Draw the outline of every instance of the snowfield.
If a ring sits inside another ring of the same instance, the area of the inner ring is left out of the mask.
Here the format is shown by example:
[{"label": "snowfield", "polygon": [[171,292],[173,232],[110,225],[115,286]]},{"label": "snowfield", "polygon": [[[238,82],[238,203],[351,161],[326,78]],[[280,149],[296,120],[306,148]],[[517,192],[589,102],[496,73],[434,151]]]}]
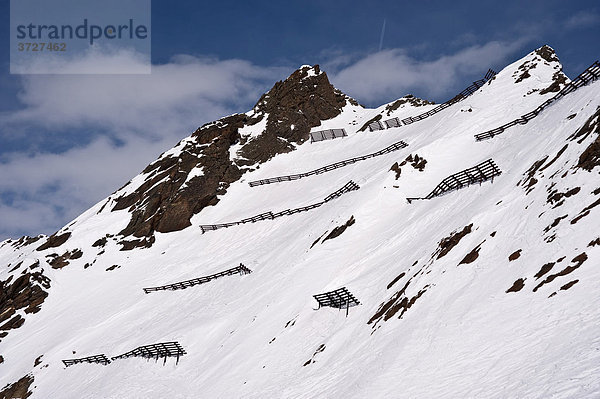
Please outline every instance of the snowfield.
[{"label": "snowfield", "polygon": [[[294,151],[276,156],[231,185],[218,203],[193,216],[190,227],[171,233],[157,233],[153,246],[125,251],[109,236],[105,246],[92,246],[100,238],[120,232],[130,220],[129,210],[113,211],[104,199],[60,231],[72,234],[60,247],[36,251],[46,238],[17,249],[9,242],[0,243],[0,281],[18,275],[38,259],[51,285],[38,313],[25,315],[25,323],[0,340],[0,389],[32,372],[31,398],[599,398],[600,389],[600,207],[592,207],[600,198],[600,163],[590,170],[576,167],[584,150],[599,138],[600,81],[588,84],[553,104],[526,125],[517,125],[489,141],[475,142],[474,135],[504,124],[535,108],[556,93],[539,94],[552,83],[560,63],[539,61],[518,84],[522,64],[540,56],[535,51],[505,68],[471,96],[433,116],[407,126],[371,132],[358,130],[379,112],[386,118],[414,116],[435,106],[404,106],[388,115],[384,106],[372,110],[348,103],[340,115],[313,129],[345,128],[348,137],[299,145]],[[66,368],[60,360],[103,354],[114,357],[142,345],[177,340],[187,352],[176,365],[174,357],[165,362],[135,358],[115,361],[108,365],[82,364]],[[501,168],[501,176],[428,200],[406,202],[407,197],[424,197],[444,178],[490,158]],[[202,233],[198,225],[222,223],[316,203],[351,180],[361,187],[308,212]],[[249,181],[309,171],[328,164],[378,151],[402,139],[410,145],[403,149],[301,180],[251,187]],[[243,263],[252,274],[227,276],[189,289],[145,294],[142,288],[162,285],[217,273]],[[312,295],[345,287],[362,303],[346,311],[317,305]],[[80,249],[84,254],[60,270],[49,267],[47,255]],[[416,154],[428,161],[422,172],[405,163],[398,178],[389,168]],[[147,178],[141,174],[114,195],[130,193]],[[323,239],[353,217],[355,221],[338,238]],[[247,137],[259,136],[265,122],[242,129]],[[587,121],[594,126],[591,134],[570,139]],[[528,179],[533,164],[543,161]],[[178,156],[177,148],[162,155]]]}]

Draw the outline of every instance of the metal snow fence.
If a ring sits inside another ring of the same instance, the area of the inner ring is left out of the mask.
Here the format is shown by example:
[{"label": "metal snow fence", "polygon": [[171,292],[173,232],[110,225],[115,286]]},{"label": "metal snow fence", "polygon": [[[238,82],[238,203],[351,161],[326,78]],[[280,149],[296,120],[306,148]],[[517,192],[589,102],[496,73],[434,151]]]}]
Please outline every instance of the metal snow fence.
[{"label": "metal snow fence", "polygon": [[592,65],[582,72],[579,76],[569,83],[554,96],[543,103],[531,112],[525,114],[520,117],[497,128],[475,135],[476,142],[492,138],[502,133],[507,129],[518,124],[525,124],[533,119],[554,102],[566,95],[600,78],[600,61],[595,61]]},{"label": "metal snow fence", "polygon": [[323,130],[310,133],[311,143],[325,140],[329,140],[333,139],[347,136],[345,129],[326,129],[328,130]]},{"label": "metal snow fence", "polygon": [[488,180],[493,180],[494,177],[498,176],[502,173],[492,159],[489,159],[475,166],[449,176],[444,179],[436,186],[434,190],[425,197],[420,197],[406,198],[410,204],[413,200],[426,199],[430,199],[461,188],[477,183],[481,183]]}]

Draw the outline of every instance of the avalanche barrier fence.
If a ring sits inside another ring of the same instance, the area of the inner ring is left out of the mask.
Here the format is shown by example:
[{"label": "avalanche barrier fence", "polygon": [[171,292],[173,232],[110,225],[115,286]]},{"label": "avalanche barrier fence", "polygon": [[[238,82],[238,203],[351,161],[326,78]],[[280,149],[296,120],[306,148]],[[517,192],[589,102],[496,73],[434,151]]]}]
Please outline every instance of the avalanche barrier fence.
[{"label": "avalanche barrier fence", "polygon": [[477,183],[481,183],[488,180],[493,180],[494,177],[498,176],[502,173],[492,159],[489,159],[475,166],[449,176],[442,180],[442,182],[437,185],[434,190],[425,197],[419,197],[407,198],[407,200],[410,204],[413,200],[421,200],[430,199],[461,188]]},{"label": "avalanche barrier fence", "polygon": [[243,275],[250,274],[252,271],[240,263],[240,265],[236,267],[214,274],[207,276],[197,278],[184,281],[161,286],[154,287],[144,288],[143,289],[146,294],[152,292],[164,290],[172,290],[185,289],[197,285],[206,283],[218,278],[231,275],[238,274]]},{"label": "avalanche barrier fence", "polygon": [[360,305],[360,302],[351,294],[345,286],[336,290],[324,293],[313,295],[313,296],[317,301],[319,305],[319,308],[325,306],[332,307],[340,309],[346,308],[346,316],[348,313],[348,308],[354,306]]},{"label": "avalanche barrier fence", "polygon": [[329,140],[333,139],[347,136],[345,129],[326,129],[328,130],[323,130],[310,133],[311,143],[325,140]]},{"label": "avalanche barrier fence", "polygon": [[484,78],[476,81],[456,96],[447,102],[443,103],[428,111],[413,117],[409,117],[401,120],[397,117],[382,121],[375,121],[369,124],[368,127],[371,132],[373,131],[386,129],[396,127],[400,127],[404,125],[408,125],[427,118],[449,107],[454,104],[463,100],[474,93],[496,74],[494,70],[489,69]]},{"label": "avalanche barrier fence", "polygon": [[75,359],[70,359],[62,360],[62,361],[66,367],[81,363],[96,363],[104,365],[108,365],[112,362],[103,354],[98,354],[100,355],[95,355],[87,357]]},{"label": "avalanche barrier fence", "polygon": [[536,117],[546,108],[561,98],[574,91],[600,78],[600,62],[596,61],[592,65],[582,72],[579,76],[569,83],[554,96],[543,103],[532,111],[521,116],[521,117],[494,129],[475,135],[476,142],[490,139],[504,132],[505,130],[518,124],[524,125]]},{"label": "avalanche barrier fence", "polygon": [[155,359],[157,362],[159,358],[163,358],[165,365],[167,357],[177,357],[176,365],[178,362],[180,357],[186,354],[185,350],[181,346],[178,342],[166,342],[164,343],[159,343],[138,347],[130,351],[118,356],[112,357],[111,360],[123,359],[131,357],[140,357],[148,359]]},{"label": "avalanche barrier fence", "polygon": [[251,187],[287,181],[297,180],[306,177],[320,174],[334,170],[360,161],[379,156],[404,148],[408,146],[404,141],[400,141],[374,153],[369,154],[341,161],[316,169],[308,172],[265,179],[248,182]]},{"label": "avalanche barrier fence", "polygon": [[262,220],[271,220],[283,216],[287,216],[314,209],[348,192],[358,190],[360,187],[352,181],[350,181],[341,188],[326,197],[323,201],[306,206],[292,209],[288,209],[277,213],[268,212],[249,218],[234,222],[220,224],[204,225],[199,226],[203,234],[208,231],[220,229],[251,222],[252,223]]}]

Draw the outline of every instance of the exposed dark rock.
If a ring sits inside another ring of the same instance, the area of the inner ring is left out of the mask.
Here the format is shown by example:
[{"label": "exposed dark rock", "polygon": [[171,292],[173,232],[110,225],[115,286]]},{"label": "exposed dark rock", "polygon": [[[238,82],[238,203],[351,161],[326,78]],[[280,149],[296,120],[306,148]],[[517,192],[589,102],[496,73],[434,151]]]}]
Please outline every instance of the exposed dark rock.
[{"label": "exposed dark rock", "polygon": [[591,172],[595,167],[600,166],[600,105],[594,114],[588,118],[582,127],[569,137],[570,140],[577,140],[577,144],[582,144],[588,137],[594,133],[598,134],[597,135],[596,139],[580,154],[576,168],[580,168]]},{"label": "exposed dark rock", "polygon": [[555,262],[551,262],[543,265],[539,271],[533,276],[537,279],[538,279],[547,273],[552,269],[555,264]]},{"label": "exposed dark rock", "polygon": [[37,248],[37,251],[40,251],[51,248],[58,247],[64,244],[68,239],[71,235],[70,231],[60,235],[57,235],[58,231],[48,238],[44,244]]},{"label": "exposed dark rock", "polygon": [[352,226],[355,222],[355,220],[353,216],[351,216],[349,220],[345,222],[345,224],[336,227],[332,230],[330,234],[326,236],[322,243],[330,239],[332,239],[336,238],[342,234],[348,227]]},{"label": "exposed dark rock", "polygon": [[315,240],[312,244],[310,248],[312,249],[321,239],[322,238],[326,235],[328,231],[327,231],[324,233]]},{"label": "exposed dark rock", "polygon": [[6,330],[15,329],[20,327],[24,324],[25,320],[21,315],[16,315],[7,322],[2,325],[0,325],[0,330]]},{"label": "exposed dark rock", "polygon": [[[515,83],[519,83],[528,78],[531,77],[530,71],[535,68],[539,62],[543,62],[547,63],[554,62],[558,63],[560,62],[553,49],[546,45],[534,51],[536,55],[530,60],[525,61],[522,65],[519,66],[513,77],[516,77]],[[566,77],[560,69],[553,76],[553,84],[549,87],[545,89],[546,93],[560,90],[566,81]],[[559,86],[558,90],[556,90],[556,86],[552,86],[556,83]]]},{"label": "exposed dark rock", "polygon": [[[241,176],[241,171],[229,158],[229,147],[239,140],[238,130],[248,118],[244,115],[234,115],[199,129],[192,135],[197,143],[186,147],[179,157],[170,157],[162,158],[151,164],[142,172],[150,177],[133,192],[129,195],[116,198],[113,210],[129,209],[132,215],[129,223],[119,234],[138,237],[151,237],[154,231],[165,232],[180,230],[190,225],[190,218],[206,206],[218,203],[217,195],[223,194],[226,187]],[[196,167],[202,167],[205,173],[186,182],[188,174]],[[180,190],[185,182],[185,188]]]},{"label": "exposed dark rock", "polygon": [[536,292],[542,286],[551,282],[558,277],[563,276],[569,274],[581,266],[588,258],[587,254],[584,252],[573,258],[571,262],[576,264],[572,265],[574,266],[569,266],[565,268],[559,272],[548,276],[533,289],[533,292]]},{"label": "exposed dark rock", "polygon": [[469,224],[471,225],[466,226],[460,231],[456,231],[450,234],[450,236],[444,238],[440,241],[437,249],[433,256],[435,257],[437,253],[437,259],[439,259],[446,255],[457,245],[458,245],[461,239],[468,234],[471,233],[473,224]]},{"label": "exposed dark rock", "polygon": [[512,262],[513,261],[517,259],[521,256],[522,249],[518,249],[518,250],[509,255],[508,259]]},{"label": "exposed dark rock", "polygon": [[568,215],[564,215],[564,216],[557,217],[553,222],[553,223],[545,228],[544,229],[544,234],[548,232],[553,228],[557,226],[560,222],[562,220],[568,217]]},{"label": "exposed dark rock", "polygon": [[[320,125],[321,121],[337,116],[348,102],[356,102],[337,90],[330,84],[326,74],[321,72],[318,66],[300,68],[284,81],[277,82],[269,92],[263,95],[254,108],[252,115],[236,114],[205,125],[195,131],[188,141],[180,143],[181,153],[177,156],[163,156],[148,166],[142,173],[148,176],[146,181],[129,194],[115,198],[114,210],[130,209],[131,215],[130,223],[119,233],[124,236],[147,237],[147,241],[124,243],[123,250],[152,245],[150,239],[155,231],[166,233],[183,229],[191,225],[190,218],[206,207],[216,204],[232,182],[236,181],[252,166],[266,161],[278,154],[291,151],[309,138],[310,129]],[[257,123],[267,117],[266,129],[259,135],[254,137],[241,137],[239,128]],[[240,148],[237,152],[237,158],[231,159],[230,147],[240,143]],[[188,180],[191,170],[202,169],[202,174]]]},{"label": "exposed dark rock", "polygon": [[401,174],[401,169],[398,163],[399,162],[395,162],[389,170],[395,172],[395,178],[397,181]]},{"label": "exposed dark rock", "polygon": [[513,284],[506,292],[507,293],[513,292],[517,292],[521,290],[524,286],[524,281],[526,280],[522,278],[518,278]]},{"label": "exposed dark rock", "polygon": [[23,236],[18,240],[16,241],[11,244],[15,249],[19,249],[32,244],[36,242],[42,238],[44,236],[40,235],[35,237]]},{"label": "exposed dark rock", "polygon": [[534,51],[536,52],[535,53],[548,62],[559,62],[559,60],[554,50],[550,46],[546,45],[545,45]]},{"label": "exposed dark rock", "polygon": [[568,144],[566,144],[560,149],[556,155],[551,161],[547,163],[541,168],[538,170],[541,172],[543,171],[553,164],[565,151],[568,147]]},{"label": "exposed dark rock", "polygon": [[382,114],[379,114],[377,115],[366,122],[359,130],[359,132],[362,132],[366,130],[371,123],[378,121],[382,119]]},{"label": "exposed dark rock", "polygon": [[395,283],[403,277],[405,276],[405,272],[403,272],[395,278],[387,285],[387,289],[391,288]]},{"label": "exposed dark rock", "polygon": [[83,253],[80,249],[76,249],[71,251],[67,251],[61,255],[53,254],[47,256],[51,259],[47,262],[55,269],[60,269],[70,264],[69,260],[79,259],[83,254]]},{"label": "exposed dark rock", "polygon": [[308,365],[312,363],[315,363],[315,359],[316,355],[324,351],[326,347],[324,344],[321,344],[316,350],[311,359],[310,359],[306,362],[303,365],[303,367]]},{"label": "exposed dark rock", "polygon": [[483,242],[480,244],[467,254],[459,263],[459,265],[462,264],[469,264],[475,261],[479,256],[479,251]]},{"label": "exposed dark rock", "polygon": [[[19,269],[23,263],[22,261],[20,262],[11,269],[10,268],[9,273],[11,273]],[[10,267],[10,263],[9,266],[7,267]]]},{"label": "exposed dark rock", "polygon": [[103,237],[99,239],[92,244],[92,247],[103,247],[105,246],[107,242],[107,238],[105,237]]},{"label": "exposed dark rock", "polygon": [[580,192],[581,188],[580,187],[576,187],[561,193],[556,190],[551,191],[547,199],[547,203],[552,204],[554,208],[560,206],[564,203],[564,199],[575,195]]},{"label": "exposed dark rock", "polygon": [[576,166],[585,170],[592,171],[595,167],[600,166],[600,135],[596,140],[589,145],[580,156],[578,162]]},{"label": "exposed dark rock", "polygon": [[588,215],[593,208],[599,205],[600,205],[600,198],[594,202],[586,207],[580,211],[579,215],[570,221],[571,224],[575,224],[580,220]]},{"label": "exposed dark rock", "polygon": [[427,290],[430,287],[427,285],[420,290],[417,294],[410,298],[405,295],[406,290],[412,280],[409,280],[402,289],[395,294],[386,302],[380,305],[378,310],[370,319],[367,324],[371,324],[375,322],[375,327],[380,320],[386,321],[400,312],[398,318],[401,319],[402,317]]},{"label": "exposed dark rock", "polygon": [[26,314],[36,313],[41,309],[41,305],[48,295],[43,289],[50,289],[50,280],[40,272],[21,274],[11,285],[12,276],[5,280],[0,282],[0,323],[5,323],[0,326],[0,330],[8,330],[20,327],[24,323],[25,319],[15,313],[22,308]]},{"label": "exposed dark rock", "polygon": [[427,161],[425,158],[421,157],[417,154],[414,155],[414,157],[411,153],[406,159],[405,161],[410,163],[413,168],[419,171],[424,171]]},{"label": "exposed dark rock", "polygon": [[560,290],[567,290],[580,281],[578,279],[571,281],[560,288]]},{"label": "exposed dark rock", "polygon": [[120,265],[114,265],[110,266],[110,267],[105,270],[107,271],[111,271],[117,269],[121,267]]},{"label": "exposed dark rock", "polygon": [[596,133],[600,134],[600,125],[599,121],[600,115],[600,106],[598,106],[595,113],[587,119],[583,126],[570,136],[569,135],[569,140],[577,140],[577,144],[582,144],[592,133]]},{"label": "exposed dark rock", "polygon": [[432,105],[436,103],[416,97],[411,94],[409,94],[401,98],[386,106],[385,110],[388,116],[390,116],[392,112],[396,110],[405,104],[409,104],[415,107],[419,107],[427,105]]},{"label": "exposed dark rock", "polygon": [[543,89],[538,94],[542,95],[553,92],[555,93],[560,91],[566,84],[567,82],[567,78],[565,74],[561,71],[554,72],[553,78],[553,82],[547,88]]},{"label": "exposed dark rock", "polygon": [[588,247],[593,247],[597,245],[600,245],[600,237],[596,239],[591,241],[588,245]]},{"label": "exposed dark rock", "polygon": [[405,165],[409,163],[415,169],[422,172],[425,168],[427,161],[425,158],[421,157],[417,154],[414,155],[410,154],[406,159],[399,164],[396,162],[390,169],[390,171],[394,171],[396,174],[395,178],[397,181],[401,174],[401,168]]},{"label": "exposed dark rock", "polygon": [[525,61],[523,64],[518,67],[518,71],[522,72],[521,73],[517,78],[514,83],[519,83],[532,76],[529,72],[531,69],[535,68],[537,64],[536,63],[532,63],[529,61]]},{"label": "exposed dark rock", "polygon": [[261,163],[270,159],[275,155],[293,150],[293,144],[301,144],[309,138],[310,129],[320,125],[322,120],[331,119],[339,114],[348,101],[353,101],[331,85],[326,74],[320,71],[319,65],[310,68],[304,67],[296,71],[283,82],[277,82],[274,87],[260,98],[254,108],[256,114],[268,114],[266,130],[262,134],[245,144],[239,152],[240,156],[256,163]]},{"label": "exposed dark rock", "polygon": [[545,157],[535,162],[527,171],[524,179],[518,182],[517,185],[522,185],[525,189],[527,195],[533,190],[534,186],[538,181],[534,176],[538,170],[545,162],[549,158],[546,155]]},{"label": "exposed dark rock", "polygon": [[125,251],[134,249],[135,248],[150,248],[153,244],[155,242],[155,238],[156,237],[152,236],[148,239],[148,238],[139,239],[135,240],[123,240],[118,243],[122,245],[121,251]]},{"label": "exposed dark rock", "polygon": [[34,381],[34,377],[31,375],[26,375],[14,383],[6,385],[0,392],[0,399],[25,399],[31,396],[32,392],[29,390]]}]

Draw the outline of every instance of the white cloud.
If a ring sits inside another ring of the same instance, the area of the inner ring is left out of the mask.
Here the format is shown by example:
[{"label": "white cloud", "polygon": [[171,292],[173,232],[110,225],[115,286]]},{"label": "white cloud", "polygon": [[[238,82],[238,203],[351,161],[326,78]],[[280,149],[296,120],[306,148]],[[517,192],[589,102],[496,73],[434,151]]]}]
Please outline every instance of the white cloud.
[{"label": "white cloud", "polygon": [[[451,55],[443,55],[433,60],[427,61],[418,60],[412,57],[404,49],[393,49],[374,53],[354,61],[330,76],[335,86],[359,100],[370,102],[379,101],[384,98],[391,100],[413,91],[417,90],[425,96],[436,97],[447,93],[450,88],[463,76],[471,74],[475,71],[485,72],[490,67],[496,64],[504,62],[513,54],[523,46],[527,39],[523,39],[510,42],[493,41],[483,45],[475,45],[464,48]],[[339,61],[334,59],[333,64],[339,65]]]},{"label": "white cloud", "polygon": [[592,27],[600,25],[600,14],[594,11],[591,10],[587,11],[581,11],[569,17],[564,23],[565,28],[570,30],[579,29],[583,29]]},{"label": "white cloud", "polygon": [[[252,103],[276,80],[284,76],[288,69],[258,67],[245,60],[221,60],[177,55],[170,63],[152,66],[152,75],[26,75],[23,79],[23,90],[19,97],[24,106],[23,110],[2,117],[4,124],[35,124],[38,120],[44,127],[54,129],[91,124],[105,128],[136,131],[146,134],[155,131],[162,136],[168,128],[180,128],[195,124],[207,117],[219,117],[223,113]],[[114,54],[114,64],[130,65],[136,58],[125,53]],[[106,57],[90,53],[78,62],[82,65],[67,67],[78,70],[94,63],[94,57]],[[186,132],[177,131],[180,136]]]},{"label": "white cloud", "polygon": [[51,233],[121,186],[142,169],[161,152],[175,143],[166,140],[150,141],[134,137],[118,148],[103,136],[84,147],[71,149],[61,154],[41,153],[27,156],[21,153],[11,154],[0,166],[0,193],[14,198],[9,205],[0,203],[0,237],[19,234]]},{"label": "white cloud", "polygon": [[[19,111],[0,114],[0,133],[13,142],[21,142],[24,150],[12,153],[0,152],[0,239],[25,234],[51,233],[115,190],[135,175],[162,152],[167,150],[202,124],[232,113],[249,109],[264,91],[291,71],[286,68],[264,68],[243,60],[221,60],[181,55],[167,63],[153,66],[151,75],[23,75],[19,97],[22,107]],[[72,148],[57,154],[42,150],[31,152],[26,143],[35,142],[43,134],[52,134],[57,141],[71,143]],[[116,55],[115,64],[132,62],[132,58],[124,54]],[[94,131],[95,137],[83,141],[79,138],[87,131]],[[93,59],[86,58],[79,61],[85,64],[93,64]]]}]

